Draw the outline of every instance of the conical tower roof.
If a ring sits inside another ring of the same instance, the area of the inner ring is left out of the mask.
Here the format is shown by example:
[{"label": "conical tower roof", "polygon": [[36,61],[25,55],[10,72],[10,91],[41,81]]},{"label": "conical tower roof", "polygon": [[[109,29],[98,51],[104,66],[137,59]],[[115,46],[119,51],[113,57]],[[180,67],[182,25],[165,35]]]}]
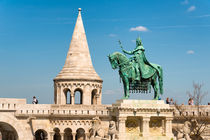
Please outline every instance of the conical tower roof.
[{"label": "conical tower roof", "polygon": [[69,49],[67,55],[65,63],[62,70],[60,72],[56,77],[55,80],[80,80],[91,80],[102,81],[102,80],[96,72],[92,64],[91,57],[89,51],[88,45],[85,32],[81,15],[81,8],[79,8],[79,11],[76,23],[72,37],[72,38]]}]

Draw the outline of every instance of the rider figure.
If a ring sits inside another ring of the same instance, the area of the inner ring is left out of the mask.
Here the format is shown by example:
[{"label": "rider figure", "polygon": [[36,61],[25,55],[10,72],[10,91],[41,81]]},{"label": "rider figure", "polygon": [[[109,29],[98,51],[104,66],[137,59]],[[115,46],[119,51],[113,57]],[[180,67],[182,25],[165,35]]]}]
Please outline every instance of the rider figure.
[{"label": "rider figure", "polygon": [[134,55],[134,59],[136,63],[135,63],[134,67],[135,65],[136,75],[137,73],[136,77],[136,80],[140,80],[140,72],[143,78],[148,78],[147,73],[146,67],[153,67],[147,60],[144,53],[145,50],[142,44],[140,37],[139,36],[136,40],[136,48],[132,51],[127,51],[122,48],[122,45],[121,47],[123,52],[130,55]]}]

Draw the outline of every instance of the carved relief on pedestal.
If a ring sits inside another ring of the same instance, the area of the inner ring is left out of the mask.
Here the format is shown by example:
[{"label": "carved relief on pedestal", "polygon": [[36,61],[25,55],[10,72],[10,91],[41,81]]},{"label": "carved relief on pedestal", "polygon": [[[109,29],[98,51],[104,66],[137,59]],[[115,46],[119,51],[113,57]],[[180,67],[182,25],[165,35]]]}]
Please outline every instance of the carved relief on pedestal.
[{"label": "carved relief on pedestal", "polygon": [[159,117],[151,117],[149,124],[149,128],[150,134],[155,136],[162,135],[163,135],[164,131],[164,119]]},{"label": "carved relief on pedestal", "polygon": [[137,134],[140,133],[139,124],[139,120],[136,118],[131,118],[129,116],[126,122],[126,133],[133,133]]}]

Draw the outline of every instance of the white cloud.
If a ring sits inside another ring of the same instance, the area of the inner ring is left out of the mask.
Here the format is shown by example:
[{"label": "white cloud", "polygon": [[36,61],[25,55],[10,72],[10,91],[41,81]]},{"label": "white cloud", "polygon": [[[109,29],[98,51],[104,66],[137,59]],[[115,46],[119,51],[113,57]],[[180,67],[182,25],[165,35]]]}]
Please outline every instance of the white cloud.
[{"label": "white cloud", "polygon": [[188,8],[187,11],[190,12],[194,11],[196,8],[195,6],[192,6]]},{"label": "white cloud", "polygon": [[187,54],[191,54],[191,55],[195,53],[193,50],[189,50],[188,49]]},{"label": "white cloud", "polygon": [[142,26],[136,26],[138,27],[134,27],[130,28],[130,31],[138,31],[147,32],[148,30],[146,27]]},{"label": "white cloud", "polygon": [[189,1],[187,0],[185,0],[180,3],[184,5],[190,4],[189,3]]},{"label": "white cloud", "polygon": [[109,37],[116,37],[118,35],[114,34],[109,34]]}]

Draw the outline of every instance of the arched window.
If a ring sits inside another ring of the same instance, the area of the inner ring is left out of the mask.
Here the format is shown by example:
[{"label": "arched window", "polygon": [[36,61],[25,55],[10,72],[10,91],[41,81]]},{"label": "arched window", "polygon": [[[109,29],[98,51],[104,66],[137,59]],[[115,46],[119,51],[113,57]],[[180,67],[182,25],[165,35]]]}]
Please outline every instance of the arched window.
[{"label": "arched window", "polygon": [[97,89],[93,89],[95,90],[92,90],[91,97],[91,103],[92,105],[96,105],[97,104],[97,100],[96,96],[97,92]]},{"label": "arched window", "polygon": [[58,128],[54,128],[53,130],[55,133],[53,139],[54,140],[61,140],[60,130]]},{"label": "arched window", "polygon": [[77,128],[76,135],[76,140],[85,140],[85,130],[83,128],[79,128],[78,130]]},{"label": "arched window", "polygon": [[35,132],[35,136],[36,140],[46,140],[47,138],[47,132],[44,130],[40,129]]},{"label": "arched window", "polygon": [[71,104],[71,91],[67,88],[66,87],[63,91],[65,95],[66,100],[66,104]]},{"label": "arched window", "polygon": [[82,104],[83,102],[83,93],[81,89],[76,89],[74,93],[75,97],[75,104]]},{"label": "arched window", "polygon": [[66,128],[64,131],[64,140],[73,140],[72,130],[70,128]]}]

